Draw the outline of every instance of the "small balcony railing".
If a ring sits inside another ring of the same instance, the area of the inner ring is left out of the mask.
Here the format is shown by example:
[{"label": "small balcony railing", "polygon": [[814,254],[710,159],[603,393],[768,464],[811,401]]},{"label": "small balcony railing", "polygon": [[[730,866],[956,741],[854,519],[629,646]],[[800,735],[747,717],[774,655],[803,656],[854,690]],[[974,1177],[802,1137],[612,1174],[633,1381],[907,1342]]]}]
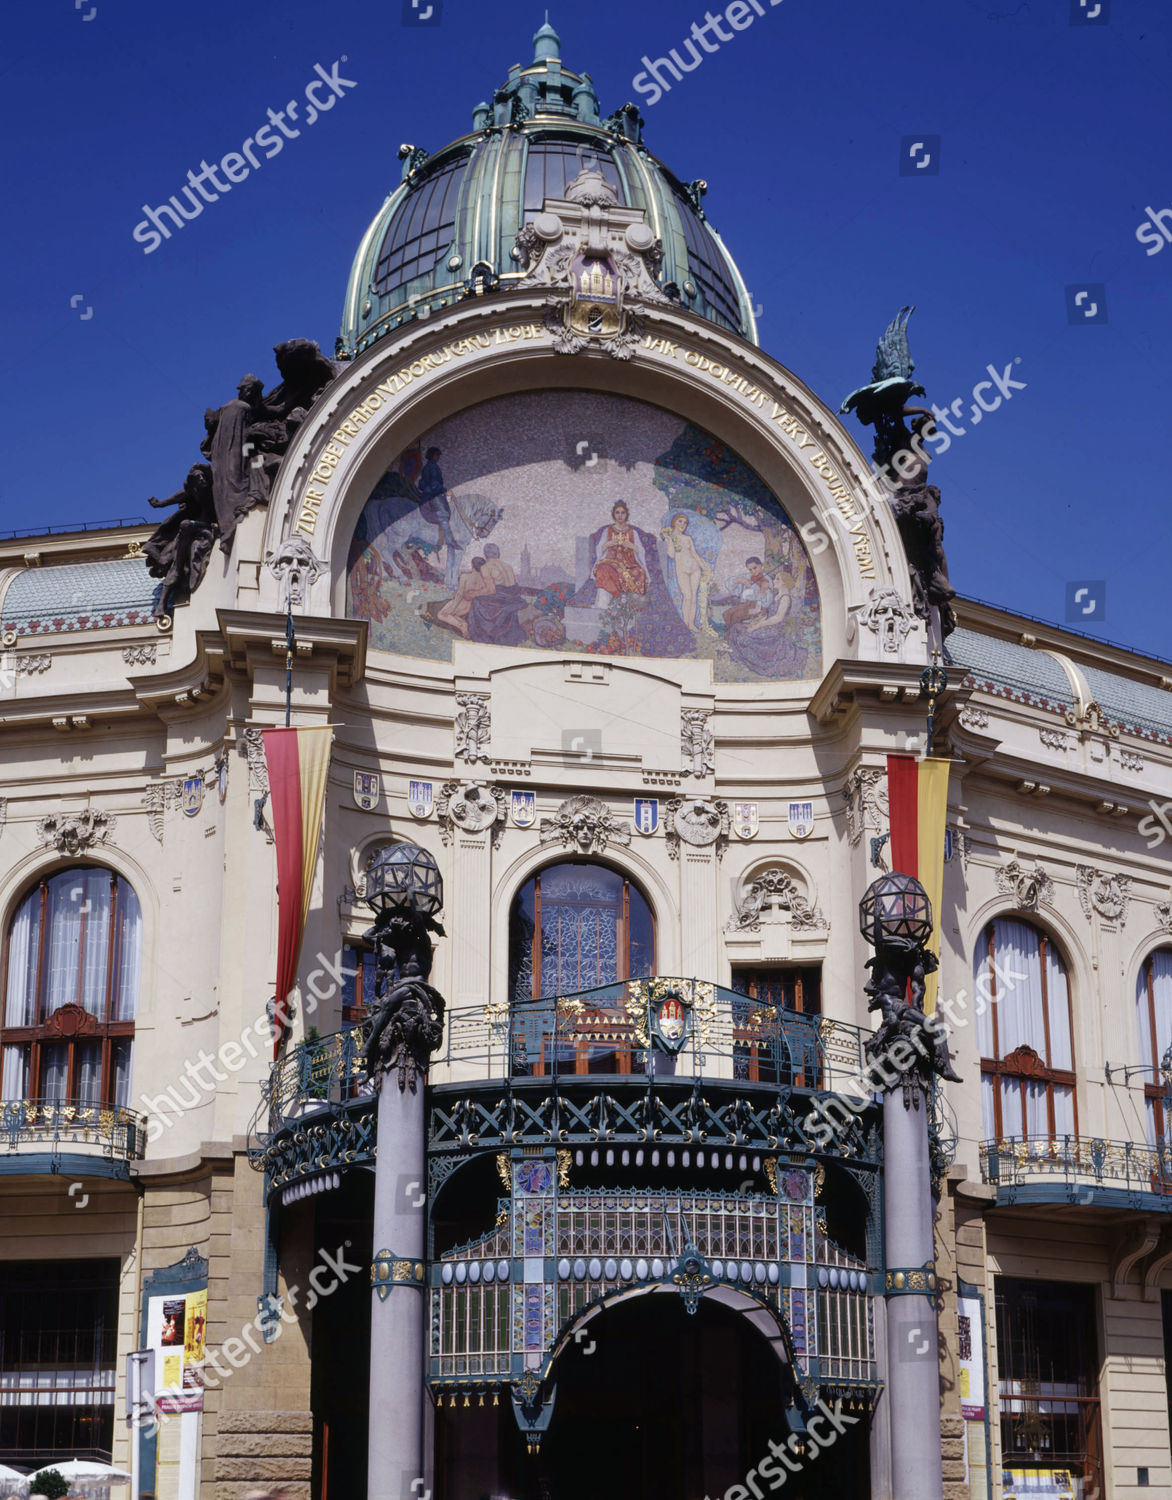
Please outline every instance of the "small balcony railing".
[{"label": "small balcony railing", "polygon": [[146,1139],[145,1117],[129,1109],[75,1100],[30,1099],[0,1102],[0,1151],[12,1154],[39,1153],[88,1155],[126,1162],[143,1158]]},{"label": "small balcony railing", "polygon": [[[658,977],[623,982],[581,992],[498,1007],[486,1003],[447,1008],[442,1046],[432,1062],[431,1081],[438,1084],[598,1078],[613,1081],[720,1081],[749,1091],[834,1090],[863,1072],[865,1030],[839,1021],[782,1010],[706,981]],[[370,1018],[334,1034],[297,1045],[272,1069],[253,1128],[265,1136],[324,1108],[356,1102],[373,1093],[364,1075],[363,1051],[371,1023]],[[673,1052],[655,1040],[659,1030],[677,1047]]]},{"label": "small balcony railing", "polygon": [[1164,1195],[1172,1199],[1172,1143],[1148,1144],[1069,1135],[1010,1137],[981,1144],[980,1155],[982,1178],[988,1184],[1000,1187],[1018,1187],[1051,1183]]}]

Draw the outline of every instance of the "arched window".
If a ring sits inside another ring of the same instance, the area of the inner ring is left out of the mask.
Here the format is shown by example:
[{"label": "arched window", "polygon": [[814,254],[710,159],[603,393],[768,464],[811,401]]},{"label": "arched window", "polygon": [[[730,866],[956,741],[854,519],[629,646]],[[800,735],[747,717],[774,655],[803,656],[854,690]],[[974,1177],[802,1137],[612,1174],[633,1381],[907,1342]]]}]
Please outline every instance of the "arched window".
[{"label": "arched window", "polygon": [[1172,950],[1162,949],[1149,954],[1142,965],[1137,978],[1136,1003],[1141,1062],[1149,1065],[1150,1070],[1145,1076],[1148,1140],[1153,1145],[1167,1138],[1169,1125],[1164,1104],[1164,1084],[1159,1070],[1162,1058],[1172,1042]]},{"label": "arched window", "polygon": [[[631,1072],[633,1035],[623,980],[651,976],[655,970],[655,932],[651,909],[639,890],[618,871],[588,861],[567,861],[543,868],[520,889],[510,912],[510,997],[515,1008],[513,1071]],[[584,1001],[571,1025],[561,1024],[549,1008],[524,1003],[593,990],[602,992]]]},{"label": "arched window", "polygon": [[979,942],[974,963],[981,1061],[984,1131],[987,1139],[1042,1138],[1051,1140],[1077,1131],[1070,992],[1065,965],[1048,937],[1032,925],[1015,919],[997,918],[986,927]]},{"label": "arched window", "polygon": [[5,1002],[0,1038],[3,1097],[117,1106],[129,1103],[134,1026],[140,985],[141,915],[136,893],[123,878],[105,868],[77,867],[46,876],[20,903],[8,931]]},{"label": "arched window", "polygon": [[510,925],[510,994],[514,1002],[576,992],[653,974],[655,959],[654,926],[650,907],[636,886],[615,870],[586,861],[568,861],[544,868],[526,883],[513,901]]}]

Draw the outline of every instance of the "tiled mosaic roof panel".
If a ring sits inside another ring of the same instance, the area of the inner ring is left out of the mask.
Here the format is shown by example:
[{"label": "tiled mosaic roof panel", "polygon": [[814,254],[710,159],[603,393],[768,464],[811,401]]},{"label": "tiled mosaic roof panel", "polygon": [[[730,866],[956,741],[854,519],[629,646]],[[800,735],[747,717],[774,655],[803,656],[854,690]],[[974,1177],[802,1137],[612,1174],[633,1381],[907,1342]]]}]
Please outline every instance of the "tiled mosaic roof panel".
[{"label": "tiled mosaic roof panel", "polygon": [[958,627],[948,639],[948,653],[952,661],[966,668],[968,674],[979,682],[989,681],[1015,690],[1040,706],[1069,707],[1072,702],[1072,693],[1066,676],[1058,662],[1045,652]]},{"label": "tiled mosaic roof panel", "polygon": [[1166,736],[1172,730],[1172,693],[1154,686],[1138,682],[1093,667],[1083,667],[1082,671],[1094,697],[1109,719],[1117,721],[1124,725]]},{"label": "tiled mosaic roof panel", "polygon": [[29,568],[13,577],[0,604],[0,622],[4,631],[14,630],[20,635],[51,634],[147,623],[151,618],[152,603],[158,584],[150,578],[142,558],[124,558],[79,564]]}]

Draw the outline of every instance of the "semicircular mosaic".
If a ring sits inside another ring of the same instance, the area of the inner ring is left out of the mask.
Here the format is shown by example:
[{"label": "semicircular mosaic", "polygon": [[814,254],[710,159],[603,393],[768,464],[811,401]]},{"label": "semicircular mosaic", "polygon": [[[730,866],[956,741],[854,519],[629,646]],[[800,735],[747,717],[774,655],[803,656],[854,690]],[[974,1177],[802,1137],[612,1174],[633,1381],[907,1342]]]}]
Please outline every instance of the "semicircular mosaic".
[{"label": "semicircular mosaic", "polygon": [[816,678],[822,673],[818,585],[800,537],[777,499],[750,468],[720,440],[669,412],[629,398],[586,392],[544,392],[500,397],[449,417],[405,450],[375,486],[356,527],[348,562],[347,611],[370,622],[370,645],[378,650],[450,661],[456,637],[486,644],[626,656],[711,659],[719,681]]}]

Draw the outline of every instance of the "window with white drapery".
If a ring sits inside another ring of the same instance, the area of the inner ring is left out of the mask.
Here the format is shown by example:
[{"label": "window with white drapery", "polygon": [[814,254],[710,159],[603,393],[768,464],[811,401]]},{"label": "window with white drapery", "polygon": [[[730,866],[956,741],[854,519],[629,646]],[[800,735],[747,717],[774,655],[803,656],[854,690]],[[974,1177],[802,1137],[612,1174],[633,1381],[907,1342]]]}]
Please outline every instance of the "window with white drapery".
[{"label": "window with white drapery", "polygon": [[984,929],[975,954],[974,975],[978,1015],[977,1030],[981,1061],[984,1133],[987,1139],[1035,1137],[1051,1141],[1077,1132],[1077,1120],[1070,992],[1066,967],[1049,937],[1031,924],[1011,918],[997,918]]},{"label": "window with white drapery", "polygon": [[0,1034],[0,1082],[4,1099],[36,1099],[107,1107],[129,1103],[134,1029],[141,978],[141,907],[133,888],[112,870],[96,867],[75,867],[46,877],[21,901],[9,926],[6,950],[4,1005]]},{"label": "window with white drapery", "polygon": [[1148,1143],[1153,1145],[1166,1140],[1169,1122],[1164,1099],[1164,1083],[1160,1073],[1160,1064],[1172,1041],[1172,949],[1161,949],[1150,954],[1141,966],[1137,979],[1136,997],[1140,1060],[1150,1069],[1145,1075],[1145,1095]]}]

